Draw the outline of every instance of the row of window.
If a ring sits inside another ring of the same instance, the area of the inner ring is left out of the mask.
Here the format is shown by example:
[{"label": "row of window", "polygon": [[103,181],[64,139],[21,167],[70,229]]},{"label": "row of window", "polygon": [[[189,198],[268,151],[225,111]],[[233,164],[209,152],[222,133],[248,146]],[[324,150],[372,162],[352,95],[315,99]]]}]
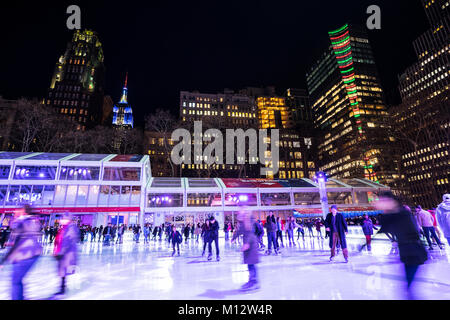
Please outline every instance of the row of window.
[{"label": "row of window", "polygon": [[[373,192],[356,191],[354,200],[351,192],[327,192],[328,204],[367,204],[374,201]],[[179,207],[183,207],[183,194],[177,193],[160,194],[150,193],[147,197],[147,203],[149,208]],[[222,206],[222,197],[220,193],[187,193],[187,207],[213,207]],[[257,193],[226,193],[224,196],[224,205],[227,207],[240,206],[244,205],[249,206],[257,206]],[[292,205],[290,195],[290,193],[261,193],[261,206],[283,206]],[[294,205],[320,205],[320,196],[319,192],[298,192],[294,194]]]},{"label": "row of window", "polygon": [[25,204],[30,204],[40,206],[99,206],[119,206],[140,205],[141,186],[100,186],[96,185],[92,186],[74,185],[22,185],[14,186],[0,185],[0,206],[17,206]]},{"label": "row of window", "polygon": [[[29,166],[17,165],[13,174],[13,180],[55,180],[56,176],[57,168],[56,166]],[[63,166],[61,170],[58,180],[83,180],[87,181],[92,180],[100,180],[100,167],[73,167]],[[134,167],[105,167],[103,174],[103,181],[140,181],[141,175],[141,169]],[[0,166],[0,179],[8,179],[10,171],[10,166]]]}]

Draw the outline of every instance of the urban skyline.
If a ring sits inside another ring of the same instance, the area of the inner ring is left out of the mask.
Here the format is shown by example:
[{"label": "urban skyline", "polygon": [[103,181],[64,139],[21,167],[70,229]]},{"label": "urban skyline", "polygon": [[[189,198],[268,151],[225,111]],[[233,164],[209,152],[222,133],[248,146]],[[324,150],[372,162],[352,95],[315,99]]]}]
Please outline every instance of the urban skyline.
[{"label": "urban skyline", "polygon": [[[368,15],[364,12],[368,6],[362,1],[344,8],[333,4],[326,10],[317,10],[313,4],[296,5],[292,8],[294,13],[285,12],[283,4],[271,4],[262,1],[256,5],[243,5],[239,7],[251,21],[238,14],[231,25],[221,20],[212,22],[208,13],[219,9],[224,10],[232,16],[235,4],[230,3],[229,7],[197,6],[186,8],[195,19],[188,19],[188,23],[168,17],[169,9],[162,5],[147,9],[161,15],[157,20],[168,19],[165,23],[181,21],[182,30],[174,25],[169,29],[155,27],[156,20],[146,27],[136,28],[143,23],[138,19],[118,28],[98,17],[99,12],[128,19],[126,13],[135,13],[136,7],[127,7],[123,13],[113,5],[80,3],[83,15],[82,28],[97,31],[105,53],[105,93],[111,95],[114,101],[119,100],[125,72],[130,72],[130,84],[134,93],[130,101],[133,106],[137,125],[141,125],[144,115],[159,108],[169,108],[177,117],[179,92],[197,90],[210,93],[222,92],[225,87],[236,90],[249,86],[260,87],[273,86],[282,92],[288,88],[306,88],[306,72],[327,45],[326,32],[348,22],[364,25]],[[17,25],[14,38],[7,34],[7,41],[12,44],[11,50],[1,53],[5,64],[3,70],[5,77],[0,80],[1,95],[7,99],[16,99],[22,96],[44,98],[55,61],[72,35],[65,27],[65,6],[49,8],[41,5],[34,10],[56,18],[36,21],[32,16],[21,17],[29,23],[35,22],[41,26],[41,44],[39,50],[25,47],[25,38],[34,38],[37,31]],[[378,1],[383,13],[383,29],[370,31],[369,35],[380,70],[381,83],[390,102],[399,103],[397,76],[414,61],[415,57],[411,42],[428,27],[420,1],[399,1],[394,4],[389,1]],[[8,4],[3,13],[11,12],[2,22],[7,23],[8,16],[13,16],[18,9],[15,4]],[[230,39],[227,45],[215,40],[214,33]],[[19,78],[21,68],[34,71],[24,79]],[[320,12],[325,18],[320,22],[307,12]],[[272,45],[258,46],[271,38],[280,38]],[[415,24],[406,24],[405,12],[414,18]],[[386,43],[398,44],[398,50],[386,50]],[[37,53],[30,59],[22,56],[31,49]],[[262,21],[256,17],[261,14],[268,18]],[[21,24],[20,20],[15,19],[10,25]],[[145,44],[149,36],[153,37],[149,44]],[[205,30],[205,26],[211,26],[211,31]],[[194,38],[185,36],[189,31]],[[256,31],[255,27],[262,28],[260,33]],[[161,33],[155,34],[155,28]],[[274,9],[274,15],[269,14]]]}]

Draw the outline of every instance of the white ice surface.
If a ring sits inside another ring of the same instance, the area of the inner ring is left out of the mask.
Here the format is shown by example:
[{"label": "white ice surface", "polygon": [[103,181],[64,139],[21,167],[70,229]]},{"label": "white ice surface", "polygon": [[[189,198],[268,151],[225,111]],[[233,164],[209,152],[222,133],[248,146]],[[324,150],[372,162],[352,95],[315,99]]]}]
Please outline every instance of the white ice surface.
[{"label": "white ice surface", "polygon": [[[242,293],[237,289],[248,280],[247,266],[242,263],[242,255],[237,244],[225,244],[224,238],[220,239],[221,261],[216,263],[214,254],[211,263],[201,257],[202,243],[191,240],[181,245],[181,257],[171,257],[172,249],[165,241],[153,241],[144,245],[142,236],[139,245],[127,239],[124,244],[105,247],[101,244],[89,242],[79,246],[79,269],[76,274],[68,277],[68,293],[65,298],[81,300],[111,299],[115,300],[142,299],[171,299],[175,300],[190,299],[236,299],[240,300],[287,299],[324,299],[329,300],[352,299],[364,300],[369,299],[406,299],[403,264],[399,260],[398,254],[392,254],[390,242],[383,240],[373,241],[371,254],[366,251],[358,252],[358,246],[363,240],[349,239],[350,262],[346,265],[341,252],[333,263],[328,262],[329,254],[328,240],[305,237],[305,242],[300,238],[295,247],[284,247],[280,256],[261,256],[261,260],[257,267],[261,289],[251,293]],[[436,250],[431,252],[428,262],[420,268],[416,277],[414,290],[416,298],[429,299],[450,299],[450,251],[447,244],[444,251]],[[56,261],[51,257],[52,245],[47,245],[45,249],[45,253],[25,278],[25,294],[28,299],[48,299],[58,288],[59,280],[56,275]],[[0,273],[0,299],[9,299],[11,266],[6,266]]]}]

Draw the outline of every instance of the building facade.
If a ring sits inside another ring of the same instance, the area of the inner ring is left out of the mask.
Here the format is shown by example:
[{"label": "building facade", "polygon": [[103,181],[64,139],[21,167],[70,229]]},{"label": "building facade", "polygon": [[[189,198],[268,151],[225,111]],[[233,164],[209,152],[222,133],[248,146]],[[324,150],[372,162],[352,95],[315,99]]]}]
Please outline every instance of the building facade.
[{"label": "building facade", "polygon": [[[180,91],[180,118],[183,126],[192,132],[192,147],[195,140],[193,127],[195,121],[202,121],[202,133],[209,129],[219,129],[222,133],[223,137],[226,137],[226,129],[242,129],[245,131],[249,129],[257,129],[258,125],[257,110],[252,97],[226,89],[224,93],[210,94],[207,93]],[[236,158],[233,164],[216,164],[208,165],[204,163],[195,163],[195,161],[203,161],[203,159],[195,159],[196,155],[192,160],[192,164],[181,164],[181,176],[192,177],[259,177],[259,165],[255,164],[250,164],[247,156],[245,160],[245,164],[239,164]],[[203,149],[207,146],[209,142],[202,142]],[[226,153],[225,144],[224,146],[224,154]],[[258,159],[252,159],[254,162]],[[233,153],[237,156],[237,152]]]},{"label": "building facade", "polygon": [[394,138],[388,135],[386,131],[388,114],[373,55],[367,34],[363,29],[356,26],[346,25],[328,33],[331,44],[307,75],[307,83],[313,109],[315,126],[319,133],[318,150],[318,159],[320,169],[327,172],[330,176],[340,178],[365,178],[373,181],[391,185],[398,179],[398,160],[390,150]]},{"label": "building facade", "polygon": [[104,85],[104,59],[102,45],[97,34],[89,30],[75,30],[72,41],[68,43],[65,53],[58,60],[45,104],[53,106],[58,109],[58,112],[77,122],[79,131],[100,124],[102,119],[103,107]]},{"label": "building facade", "polygon": [[422,1],[429,22],[430,28],[416,39],[413,44],[418,61],[406,69],[404,73],[399,76],[399,89],[402,99],[402,103],[392,108],[393,124],[398,135],[397,144],[401,157],[401,170],[405,177],[404,196],[410,199],[413,204],[418,204],[428,208],[432,208],[442,201],[441,195],[449,192],[450,168],[449,162],[450,138],[450,106],[449,93],[450,65],[449,61],[450,51],[450,23],[449,12],[450,2],[441,0]]}]

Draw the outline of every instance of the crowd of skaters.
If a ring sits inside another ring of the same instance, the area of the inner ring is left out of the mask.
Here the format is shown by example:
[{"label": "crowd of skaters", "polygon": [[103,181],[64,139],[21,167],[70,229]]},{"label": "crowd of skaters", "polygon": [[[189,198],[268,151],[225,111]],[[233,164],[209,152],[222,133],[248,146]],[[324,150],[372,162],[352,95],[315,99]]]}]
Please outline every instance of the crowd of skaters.
[{"label": "crowd of skaters", "polygon": [[[283,222],[270,211],[264,223],[254,218],[250,210],[243,209],[238,214],[236,223],[224,222],[225,241],[242,243],[241,250],[249,271],[249,281],[240,289],[250,290],[259,288],[256,265],[259,261],[259,251],[264,251],[265,247],[262,239],[266,234],[268,247],[265,254],[270,256],[273,251],[276,256],[284,246],[283,237],[284,232],[286,245],[295,246],[294,233],[297,229],[297,241],[304,239],[307,229],[309,237],[328,238],[331,253],[329,260],[333,261],[340,248],[347,263],[349,260],[346,239],[349,225],[360,225],[366,238],[365,246],[370,251],[372,237],[375,230],[386,235],[397,249],[405,268],[407,288],[408,293],[420,264],[421,266],[429,258],[424,245],[425,239],[430,251],[434,249],[433,245],[437,245],[442,250],[444,246],[438,226],[442,229],[443,234],[450,246],[450,194],[445,194],[442,202],[435,211],[427,211],[418,206],[413,211],[391,192],[384,192],[378,195],[379,199],[374,205],[384,213],[376,217],[365,216],[346,220],[335,204],[331,208],[331,212],[323,219],[297,219],[291,216]],[[75,273],[77,262],[77,243],[86,241],[102,242],[105,246],[122,243],[124,233],[127,229],[134,234],[133,240],[139,243],[142,232],[144,236],[144,244],[157,238],[161,241],[164,233],[168,242],[172,243],[173,251],[171,255],[180,254],[180,243],[189,239],[197,241],[201,238],[203,242],[203,257],[208,247],[208,261],[212,260],[213,242],[215,246],[216,260],[220,261],[218,238],[219,224],[212,215],[204,223],[188,224],[180,226],[168,223],[157,226],[146,223],[142,229],[140,225],[113,225],[109,222],[106,226],[95,227],[77,224],[69,213],[65,213],[54,226],[42,226],[30,207],[26,206],[16,212],[10,227],[2,228],[0,238],[2,247],[10,247],[0,262],[0,271],[6,262],[13,264],[12,281],[12,298],[18,300],[23,299],[23,279],[42,253],[42,244],[54,243],[53,254],[58,264],[58,275],[61,279],[61,285],[57,296],[65,293],[66,276]],[[322,227],[326,228],[322,236]]]}]

